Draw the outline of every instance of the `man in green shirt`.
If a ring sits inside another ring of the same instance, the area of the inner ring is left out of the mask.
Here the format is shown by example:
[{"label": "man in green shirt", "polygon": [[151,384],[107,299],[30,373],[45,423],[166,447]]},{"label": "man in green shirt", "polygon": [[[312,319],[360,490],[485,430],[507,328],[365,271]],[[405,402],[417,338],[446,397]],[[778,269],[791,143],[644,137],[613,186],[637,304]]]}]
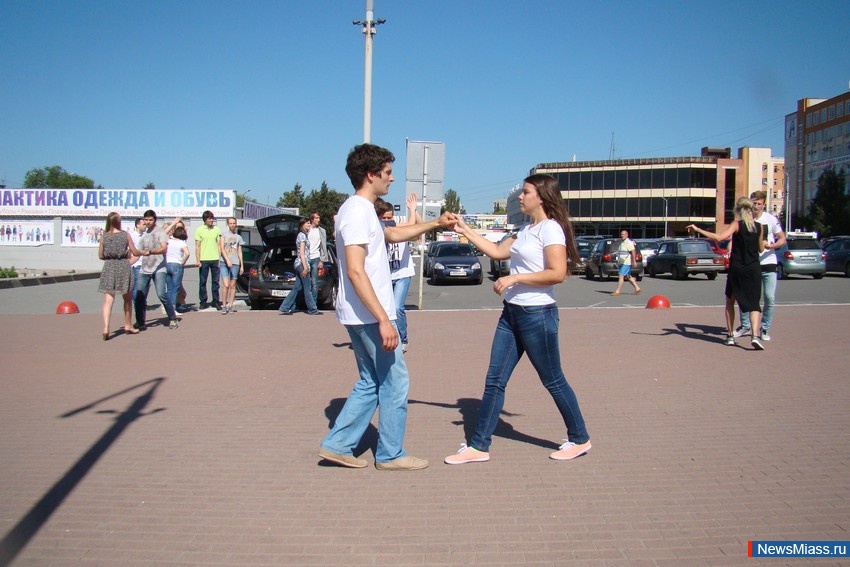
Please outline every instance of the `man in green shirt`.
[{"label": "man in green shirt", "polygon": [[[196,264],[199,269],[199,301],[201,310],[206,309],[211,303],[218,310],[222,309],[219,294],[219,287],[220,271],[219,267],[220,255],[219,241],[222,237],[219,227],[215,225],[215,215],[208,210],[203,212],[202,217],[204,225],[198,228],[195,233],[196,253]],[[211,271],[212,278],[211,287],[212,300],[208,302],[206,283]]]}]

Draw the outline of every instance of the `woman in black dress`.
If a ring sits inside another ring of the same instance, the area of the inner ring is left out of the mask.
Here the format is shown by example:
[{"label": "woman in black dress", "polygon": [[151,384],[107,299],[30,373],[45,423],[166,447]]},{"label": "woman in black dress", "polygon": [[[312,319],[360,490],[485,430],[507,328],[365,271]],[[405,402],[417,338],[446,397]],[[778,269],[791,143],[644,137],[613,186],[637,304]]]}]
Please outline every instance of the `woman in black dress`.
[{"label": "woman in black dress", "polygon": [[[705,237],[718,241],[732,238],[732,249],[725,293],[726,297],[725,309],[727,328],[725,344],[730,346],[735,344],[733,333],[735,318],[735,305],[736,300],[742,312],[749,312],[754,329],[760,329],[761,315],[760,301],[761,293],[761,271],[759,256],[764,249],[766,242],[766,226],[754,221],[751,201],[746,196],[737,200],[734,211],[735,219],[722,233],[715,233],[704,230],[692,224],[688,228]],[[759,334],[754,331],[751,343],[755,350],[765,350]]]},{"label": "woman in black dress", "polygon": [[104,266],[102,271],[98,290],[105,295],[102,311],[103,321],[103,340],[109,340],[109,323],[112,307],[116,293],[120,293],[124,301],[124,334],[136,334],[140,331],[132,327],[132,302],[131,293],[133,289],[133,278],[131,265],[142,253],[136,248],[128,234],[121,229],[121,216],[116,212],[111,212],[107,217],[105,229],[99,243],[99,258],[104,261]]}]

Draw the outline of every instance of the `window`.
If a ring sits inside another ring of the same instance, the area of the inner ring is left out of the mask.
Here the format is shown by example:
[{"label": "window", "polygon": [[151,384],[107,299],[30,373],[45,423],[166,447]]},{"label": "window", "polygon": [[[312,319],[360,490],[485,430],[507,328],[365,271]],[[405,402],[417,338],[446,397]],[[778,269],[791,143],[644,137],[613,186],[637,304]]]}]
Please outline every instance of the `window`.
[{"label": "window", "polygon": [[615,188],[615,171],[603,171],[602,174],[602,181],[603,179],[602,187],[603,189],[610,190]]},{"label": "window", "polygon": [[827,111],[825,108],[820,111],[820,118],[821,122],[826,122],[827,120]]},{"label": "window", "polygon": [[639,170],[627,170],[627,183],[626,188],[631,189],[636,189],[640,187],[639,174]]},{"label": "window", "polygon": [[843,103],[839,103],[836,108],[836,116],[840,118],[841,117],[843,116],[844,112],[844,107]]},{"label": "window", "polygon": [[[806,126],[811,128],[813,120],[813,116],[811,114],[807,114],[806,119]],[[848,106],[848,109],[850,109],[850,106]]]},{"label": "window", "polygon": [[814,120],[813,125],[818,125],[820,122],[820,116],[818,112],[816,110],[813,114],[813,118]]},{"label": "window", "polygon": [[639,188],[644,189],[648,189],[652,187],[651,178],[652,174],[652,170],[648,169],[643,169],[639,171]]},{"label": "window", "polygon": [[832,121],[835,117],[835,107],[836,106],[832,105],[828,108],[828,119]]},{"label": "window", "polygon": [[664,188],[678,188],[677,179],[677,169],[670,168],[664,170]]}]

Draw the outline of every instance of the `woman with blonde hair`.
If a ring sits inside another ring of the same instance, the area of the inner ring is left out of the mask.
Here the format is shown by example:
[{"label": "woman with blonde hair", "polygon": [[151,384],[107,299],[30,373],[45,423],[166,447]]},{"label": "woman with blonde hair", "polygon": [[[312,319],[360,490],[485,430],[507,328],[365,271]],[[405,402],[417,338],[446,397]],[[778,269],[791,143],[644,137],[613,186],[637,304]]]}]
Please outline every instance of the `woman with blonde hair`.
[{"label": "woman with blonde hair", "polygon": [[[752,201],[746,197],[740,197],[736,203],[734,211],[735,219],[723,232],[717,233],[704,230],[693,224],[687,227],[704,237],[719,241],[732,238],[732,248],[725,292],[726,298],[725,312],[727,329],[725,344],[731,346],[735,345],[734,329],[735,315],[735,303],[737,302],[742,313],[749,313],[753,331],[751,343],[755,350],[764,350],[760,332],[761,326],[761,310],[760,306],[761,288],[761,268],[759,258],[765,248],[766,240],[765,226],[754,220]],[[758,336],[755,329],[759,330]]]},{"label": "woman with blonde hair", "polygon": [[132,321],[132,299],[131,294],[134,284],[131,266],[142,254],[136,247],[127,233],[121,229],[121,216],[116,212],[110,212],[107,217],[104,231],[100,239],[98,253],[100,259],[104,261],[104,266],[102,271],[98,290],[105,295],[102,311],[103,323],[103,341],[109,340],[109,322],[116,292],[120,293],[124,301],[124,334],[138,334],[138,330],[133,328]]},{"label": "woman with blonde hair", "polygon": [[505,389],[513,371],[523,354],[527,354],[541,381],[552,397],[567,430],[567,440],[548,457],[555,460],[571,460],[588,452],[591,448],[590,440],[576,396],[566,379],[561,366],[558,332],[559,316],[553,288],[569,275],[568,264],[579,260],[572,225],[562,199],[557,180],[548,175],[536,174],[525,179],[519,198],[520,210],[532,219],[516,235],[497,244],[484,238],[458,218],[456,231],[463,235],[483,253],[496,260],[511,258],[510,275],[498,278],[493,287],[496,293],[505,297],[503,310],[494,335],[477,426],[468,446],[464,443],[456,454],[446,457],[445,463],[452,465],[488,461],[492,436],[497,426],[504,403]]}]

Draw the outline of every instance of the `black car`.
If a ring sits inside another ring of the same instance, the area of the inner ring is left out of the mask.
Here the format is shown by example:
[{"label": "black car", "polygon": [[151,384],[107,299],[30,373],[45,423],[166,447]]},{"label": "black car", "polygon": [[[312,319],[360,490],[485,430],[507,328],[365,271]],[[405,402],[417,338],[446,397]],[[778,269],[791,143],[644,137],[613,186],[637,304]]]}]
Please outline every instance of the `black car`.
[{"label": "black car", "polygon": [[837,237],[830,240],[824,247],[826,272],[839,272],[843,273],[845,277],[850,277],[850,237]]},{"label": "black car", "polygon": [[[298,231],[298,221],[303,217],[287,214],[280,214],[256,220],[256,225],[264,244],[263,252],[249,274],[248,300],[252,309],[258,309],[267,305],[280,304],[293,288],[296,277],[294,263],[297,253],[295,244]],[[318,308],[334,309],[338,284],[336,255],[333,244],[328,241],[328,253],[331,259],[324,263],[318,274]],[[303,298],[299,298],[296,306],[300,309],[305,308]]]},{"label": "black car", "polygon": [[[618,255],[619,246],[623,240],[619,238],[598,239],[594,244],[586,264],[585,277],[592,281],[596,275],[603,279],[613,277],[617,277],[619,272]],[[643,273],[642,254],[636,246],[636,267],[632,268],[631,275],[638,281],[642,280]]]},{"label": "black car", "polygon": [[706,240],[690,239],[686,240],[672,240],[662,241],[657,253],[649,258],[647,270],[652,278],[661,273],[670,273],[673,279],[684,279],[693,274],[705,274],[709,280],[714,280],[724,268],[725,260],[723,256],[714,252],[710,244]]},{"label": "black car", "polygon": [[453,243],[437,247],[431,267],[430,278],[431,283],[435,283],[451,281],[470,281],[477,284],[481,284],[483,280],[483,272],[480,261],[473,246],[467,243]]},{"label": "black car", "polygon": [[434,241],[430,242],[426,250],[423,262],[423,273],[424,277],[430,277],[437,249],[446,245],[457,244],[457,242],[452,241]]},{"label": "black car", "polygon": [[252,270],[256,271],[255,267],[264,250],[262,246],[252,245],[242,245],[242,251],[243,255],[242,260],[242,267],[243,273],[237,277],[237,290],[241,293],[248,293],[250,275]]}]

